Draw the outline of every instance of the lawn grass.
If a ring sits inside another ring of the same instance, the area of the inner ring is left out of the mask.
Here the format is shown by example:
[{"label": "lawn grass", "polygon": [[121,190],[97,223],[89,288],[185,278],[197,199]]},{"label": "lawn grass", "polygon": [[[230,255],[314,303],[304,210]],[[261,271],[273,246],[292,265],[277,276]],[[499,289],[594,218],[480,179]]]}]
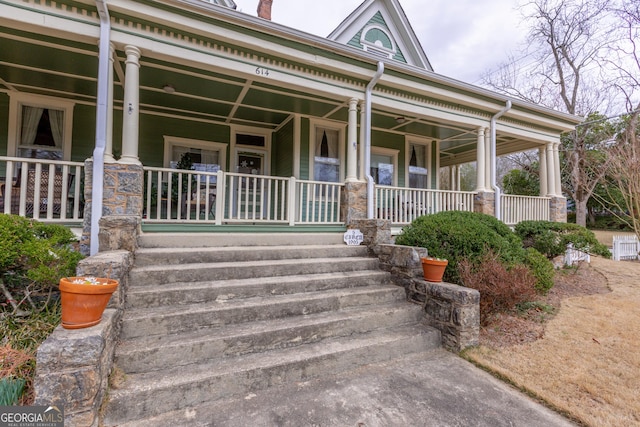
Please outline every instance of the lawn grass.
[{"label": "lawn grass", "polygon": [[640,323],[640,262],[617,262],[594,257],[591,265],[604,275],[612,292],[564,299],[556,316],[547,323],[543,338],[529,343],[498,348],[480,347],[466,351],[465,356],[477,364],[505,378],[516,386],[545,401],[551,406],[586,425],[602,427],[615,426],[640,426],[640,341],[637,336]]}]

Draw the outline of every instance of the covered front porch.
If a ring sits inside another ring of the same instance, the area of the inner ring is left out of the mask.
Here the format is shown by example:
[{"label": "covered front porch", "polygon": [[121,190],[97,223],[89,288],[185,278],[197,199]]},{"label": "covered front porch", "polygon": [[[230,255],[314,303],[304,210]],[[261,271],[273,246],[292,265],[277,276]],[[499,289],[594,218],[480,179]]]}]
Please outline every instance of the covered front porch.
[{"label": "covered front porch", "polygon": [[[559,175],[558,146],[560,133],[572,129],[578,118],[514,100],[507,110],[506,97],[412,66],[205,2],[158,2],[162,7],[150,7],[141,2],[115,0],[95,3],[62,2],[4,2],[0,4],[0,42],[3,47],[0,68],[0,122],[7,132],[0,132],[0,146],[7,150],[0,160],[2,212],[69,224],[82,224],[87,231],[103,215],[131,215],[141,218],[143,229],[197,225],[213,228],[234,225],[253,227],[263,225],[344,227],[357,218],[387,219],[398,228],[419,216],[446,210],[473,210],[498,216],[511,225],[523,219],[563,220]],[[495,157],[529,149],[541,150],[541,198],[503,196],[495,186]],[[469,162],[477,163],[477,189],[440,188],[439,170]],[[90,214],[96,202],[103,205],[97,214]]]}]

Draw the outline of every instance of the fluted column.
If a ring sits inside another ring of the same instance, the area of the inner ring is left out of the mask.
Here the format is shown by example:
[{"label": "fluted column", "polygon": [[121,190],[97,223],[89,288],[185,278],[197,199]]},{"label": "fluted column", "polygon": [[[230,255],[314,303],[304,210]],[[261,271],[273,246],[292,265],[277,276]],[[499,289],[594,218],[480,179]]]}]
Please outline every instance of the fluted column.
[{"label": "fluted column", "polygon": [[547,196],[555,196],[555,164],[553,152],[553,143],[548,143],[546,148],[547,166]]},{"label": "fluted column", "polygon": [[559,154],[559,143],[555,143],[553,146],[554,169],[555,187],[555,193],[557,197],[562,197],[561,176],[561,172]]},{"label": "fluted column", "polygon": [[347,171],[346,182],[358,181],[357,174],[358,146],[357,141],[357,107],[358,99],[353,98],[349,101],[348,124],[348,137],[347,144],[348,142],[347,153]]},{"label": "fluted column", "polygon": [[365,118],[365,105],[364,101],[360,101],[360,121],[359,144],[359,171],[358,175],[359,179],[364,181],[366,176],[366,172],[364,170],[365,159],[364,158],[365,152],[364,148],[365,132],[364,124]]},{"label": "fluted column", "polygon": [[113,117],[114,109],[113,111],[114,97],[114,55],[115,49],[114,44],[110,42],[108,80],[108,88],[109,86],[107,102],[107,120],[106,139],[104,157],[104,163],[111,163],[115,162],[113,155]]},{"label": "fluted column", "polygon": [[136,46],[126,45],[125,50],[126,55],[125,84],[123,114],[122,156],[120,160],[122,163],[135,164],[140,164],[138,153],[139,125],[139,71],[140,67],[139,60],[141,56],[141,52]]},{"label": "fluted column", "polygon": [[491,187],[491,171],[492,167],[491,150],[491,132],[485,132],[485,180],[484,184],[485,186],[485,190],[491,192],[495,191]]},{"label": "fluted column", "polygon": [[485,139],[485,127],[479,127],[477,131],[477,158],[476,162],[477,166],[476,189],[477,192],[484,191],[485,189],[485,168],[486,164]]},{"label": "fluted column", "polygon": [[547,173],[547,165],[546,152],[545,148],[539,148],[539,177],[540,189],[539,196],[545,196],[548,194]]}]

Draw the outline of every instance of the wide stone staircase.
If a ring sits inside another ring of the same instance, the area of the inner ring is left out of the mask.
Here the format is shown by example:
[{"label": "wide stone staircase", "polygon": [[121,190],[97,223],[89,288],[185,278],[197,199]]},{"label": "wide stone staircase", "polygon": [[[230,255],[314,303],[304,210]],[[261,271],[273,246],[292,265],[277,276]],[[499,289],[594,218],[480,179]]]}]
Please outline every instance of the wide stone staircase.
[{"label": "wide stone staircase", "polygon": [[346,246],[335,236],[314,235],[310,238],[288,237],[289,244],[267,235],[261,238],[224,240],[213,238],[210,242],[199,240],[170,238],[144,241],[135,255],[135,265],[131,272],[120,341],[116,350],[115,370],[102,416],[104,426],[145,426],[206,425],[212,414],[209,407],[220,401],[237,398],[275,386],[355,369],[364,365],[391,360],[440,347],[440,333],[422,322],[421,307],[406,302],[404,289],[393,285],[389,273],[380,270],[377,259],[368,256],[365,246]]}]

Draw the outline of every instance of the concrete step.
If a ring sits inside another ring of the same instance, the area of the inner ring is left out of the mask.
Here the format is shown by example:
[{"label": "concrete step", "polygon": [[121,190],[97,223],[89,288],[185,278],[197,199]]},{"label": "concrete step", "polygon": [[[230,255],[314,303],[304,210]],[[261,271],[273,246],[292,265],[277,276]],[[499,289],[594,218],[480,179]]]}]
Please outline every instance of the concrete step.
[{"label": "concrete step", "polygon": [[264,295],[279,295],[335,289],[390,284],[390,274],[379,270],[364,270],[362,271],[340,272],[242,279],[218,280],[214,281],[169,283],[159,286],[134,286],[129,289],[126,302],[128,309],[157,307],[162,306],[203,303],[209,301],[227,301]]},{"label": "concrete step", "polygon": [[142,267],[134,267],[129,274],[129,287],[148,286],[155,286],[169,283],[252,278],[325,273],[344,271],[373,270],[380,268],[378,258],[358,257],[349,257],[347,258],[326,258],[271,260],[234,262],[205,263],[201,264],[157,265]]},{"label": "concrete step", "polygon": [[111,388],[103,422],[104,426],[113,426],[157,416],[164,413],[192,407],[231,396],[238,396],[272,386],[319,377],[327,374],[347,371],[366,364],[390,360],[412,353],[421,352],[438,347],[440,343],[440,332],[421,324],[375,331],[355,336],[341,337],[302,346],[215,360],[207,363],[169,368],[156,372],[128,375],[122,389]]},{"label": "concrete step", "polygon": [[283,318],[290,316],[303,315],[341,309],[360,305],[381,304],[397,301],[404,301],[406,298],[404,289],[393,285],[374,285],[348,289],[336,289],[277,296],[248,298],[228,301],[218,300],[199,304],[181,305],[129,310],[123,316],[121,339],[128,339],[144,336],[169,334],[237,323]]},{"label": "concrete step", "polygon": [[403,301],[372,306],[354,307],[342,310],[273,320],[246,323],[218,328],[211,328],[163,336],[144,336],[126,341],[119,345],[116,352],[116,365],[128,375],[135,373],[162,370],[169,366],[181,366],[204,363],[210,360],[283,348],[288,348],[318,342],[325,339],[364,333],[377,329],[393,327],[418,322],[422,317],[422,309],[416,305],[410,305]]},{"label": "concrete step", "polygon": [[143,248],[163,248],[169,245],[174,248],[203,247],[250,246],[275,246],[298,245],[331,245],[344,244],[344,232],[318,233],[310,233],[287,232],[282,231],[278,232],[240,233],[143,233],[138,239],[138,244]]},{"label": "concrete step", "polygon": [[291,245],[285,246],[251,247],[236,246],[199,248],[200,247],[176,248],[142,248],[136,251],[135,258],[136,267],[141,267],[153,265],[168,265],[194,263],[232,262],[288,259],[346,257],[364,257],[368,255],[366,246],[326,245]]}]

